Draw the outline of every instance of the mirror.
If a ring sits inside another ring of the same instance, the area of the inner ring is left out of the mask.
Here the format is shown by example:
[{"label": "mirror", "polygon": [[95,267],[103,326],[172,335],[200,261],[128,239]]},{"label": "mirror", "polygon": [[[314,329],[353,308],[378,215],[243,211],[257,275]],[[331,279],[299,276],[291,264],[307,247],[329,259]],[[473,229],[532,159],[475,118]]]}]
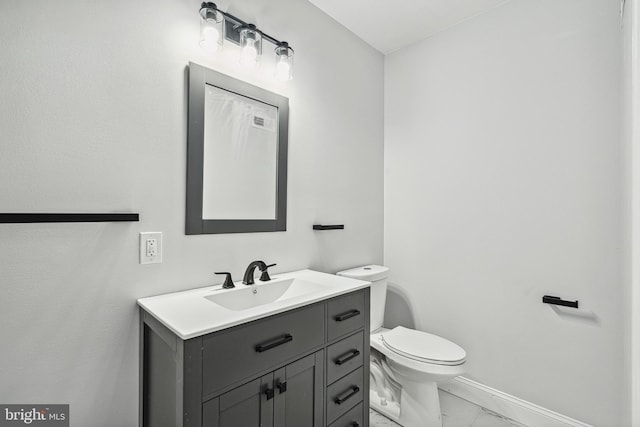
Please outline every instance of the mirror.
[{"label": "mirror", "polygon": [[189,101],[188,124],[186,234],[207,234],[282,231],[286,230],[287,151],[288,141],[288,99],[282,96],[190,62],[189,67]]}]

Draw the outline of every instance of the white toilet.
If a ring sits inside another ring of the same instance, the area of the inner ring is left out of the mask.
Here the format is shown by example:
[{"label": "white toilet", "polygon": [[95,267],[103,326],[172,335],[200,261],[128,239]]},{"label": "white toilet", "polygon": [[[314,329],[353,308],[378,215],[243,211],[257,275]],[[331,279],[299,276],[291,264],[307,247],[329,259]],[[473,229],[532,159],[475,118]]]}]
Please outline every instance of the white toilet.
[{"label": "white toilet", "polygon": [[338,275],[372,282],[371,289],[370,317],[371,327],[370,404],[373,409],[392,419],[404,427],[442,427],[442,422],[437,383],[463,374],[466,360],[466,353],[464,349],[452,342],[435,335],[399,326],[390,330],[382,327],[386,300],[388,268],[383,266],[369,265],[339,272]]}]

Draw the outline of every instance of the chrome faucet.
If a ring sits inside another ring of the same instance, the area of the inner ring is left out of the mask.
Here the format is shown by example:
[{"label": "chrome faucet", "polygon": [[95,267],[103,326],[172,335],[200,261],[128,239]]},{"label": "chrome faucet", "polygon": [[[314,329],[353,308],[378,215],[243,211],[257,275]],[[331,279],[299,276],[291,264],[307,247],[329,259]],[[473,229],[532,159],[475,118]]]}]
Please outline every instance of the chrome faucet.
[{"label": "chrome faucet", "polygon": [[246,270],[244,274],[243,280],[243,284],[247,285],[251,285],[255,284],[254,275],[256,267],[261,271],[260,281],[267,281],[271,280],[268,273],[267,269],[276,265],[274,264],[268,265],[262,261],[258,260],[250,263]]}]

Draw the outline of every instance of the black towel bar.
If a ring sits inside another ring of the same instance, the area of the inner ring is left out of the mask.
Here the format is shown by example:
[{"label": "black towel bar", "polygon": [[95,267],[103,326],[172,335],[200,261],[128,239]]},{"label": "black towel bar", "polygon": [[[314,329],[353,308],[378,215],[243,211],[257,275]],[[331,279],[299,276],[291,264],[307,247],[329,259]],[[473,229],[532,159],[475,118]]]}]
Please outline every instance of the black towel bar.
[{"label": "black towel bar", "polygon": [[81,222],[135,222],[139,221],[139,213],[0,213],[0,223],[58,223]]},{"label": "black towel bar", "polygon": [[542,299],[542,302],[548,304],[564,306],[575,308],[578,308],[579,306],[578,300],[574,301],[570,301],[564,300],[556,296],[544,295]]},{"label": "black towel bar", "polygon": [[333,230],[344,229],[344,225],[343,224],[333,225],[326,225],[314,224],[313,226],[313,230]]}]

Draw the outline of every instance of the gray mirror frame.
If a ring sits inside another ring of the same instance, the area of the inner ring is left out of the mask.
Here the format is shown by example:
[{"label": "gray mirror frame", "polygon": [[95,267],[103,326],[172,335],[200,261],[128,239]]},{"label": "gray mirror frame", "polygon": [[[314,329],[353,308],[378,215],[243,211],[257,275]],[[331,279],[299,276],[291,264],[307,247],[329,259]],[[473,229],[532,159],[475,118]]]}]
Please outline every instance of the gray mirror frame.
[{"label": "gray mirror frame", "polygon": [[[186,235],[286,231],[287,197],[287,169],[289,102],[287,98],[229,76],[190,62],[189,67],[187,158],[186,221]],[[207,84],[271,105],[278,108],[278,139],[276,213],[276,219],[203,219],[203,180],[204,132],[205,88]]]}]

